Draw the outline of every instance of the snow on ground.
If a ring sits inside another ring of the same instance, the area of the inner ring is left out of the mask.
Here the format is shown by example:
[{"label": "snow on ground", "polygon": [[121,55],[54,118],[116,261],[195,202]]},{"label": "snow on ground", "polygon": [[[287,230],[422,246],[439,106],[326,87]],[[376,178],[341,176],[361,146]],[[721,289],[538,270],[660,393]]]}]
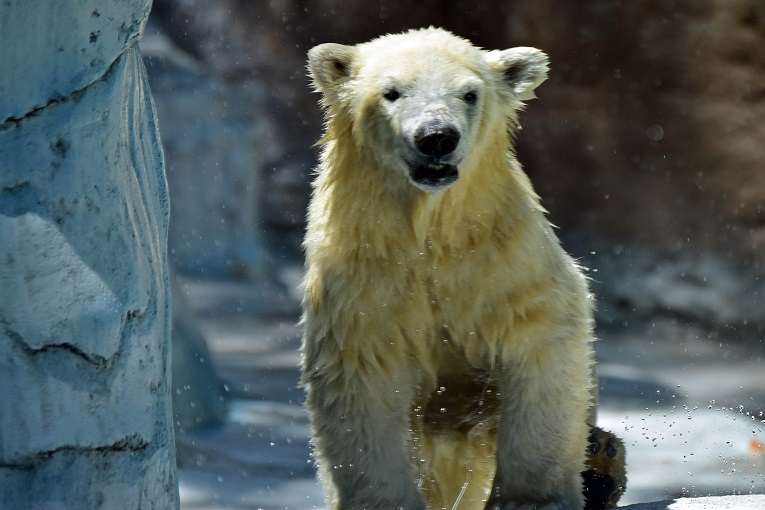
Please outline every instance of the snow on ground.
[{"label": "snow on ground", "polygon": [[661,500],[668,497],[691,496],[703,496],[711,494],[740,494],[765,493],[765,432],[763,426],[749,417],[721,409],[698,409],[694,411],[682,408],[651,410],[618,410],[606,409],[600,413],[600,426],[613,431],[624,440],[628,457],[628,489],[622,500],[623,504]]},{"label": "snow on ground", "polygon": [[[744,346],[725,345],[676,324],[661,324],[644,333],[606,335],[597,344],[601,389],[600,424],[623,438],[627,449],[629,486],[621,504],[667,500],[683,496],[765,493],[765,422],[765,375],[761,358],[748,352]],[[182,510],[211,510],[226,509],[301,510],[325,508],[310,458],[308,420],[302,408],[303,394],[297,387],[299,332],[294,319],[264,319],[258,316],[258,290],[247,295],[241,285],[216,282],[185,282],[191,307],[197,310],[216,365],[232,397],[227,420],[223,426],[177,436]],[[657,509],[703,509],[692,499],[662,504]],[[225,301],[227,310],[215,309]],[[723,505],[727,500],[714,500]]]},{"label": "snow on ground", "polygon": [[601,388],[600,426],[611,430],[624,439],[627,451],[628,487],[621,504],[660,500],[683,496],[765,493],[765,374],[761,355],[752,354],[746,341],[734,343],[710,339],[697,333],[693,328],[665,321],[646,331],[609,336],[597,343],[598,366]]},{"label": "snow on ground", "polygon": [[762,510],[765,506],[765,496],[761,495],[738,495],[734,496],[723,496],[696,498],[684,498],[673,500],[632,505],[623,508],[626,510]]}]

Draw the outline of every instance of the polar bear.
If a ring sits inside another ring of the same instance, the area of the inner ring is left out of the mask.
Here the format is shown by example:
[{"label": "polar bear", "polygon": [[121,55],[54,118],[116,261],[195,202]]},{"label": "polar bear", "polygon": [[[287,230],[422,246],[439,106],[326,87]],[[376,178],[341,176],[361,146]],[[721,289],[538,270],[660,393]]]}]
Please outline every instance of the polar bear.
[{"label": "polar bear", "polygon": [[570,510],[584,508],[582,473],[594,411],[592,301],[583,271],[563,250],[512,148],[520,110],[547,76],[548,58],[540,50],[524,47],[487,52],[444,30],[432,28],[385,36],[360,45],[321,44],[309,51],[309,69],[327,116],[321,156],[315,178],[304,245],[306,260],[302,381],[311,418],[315,456],[331,509],[408,510],[465,508]]}]

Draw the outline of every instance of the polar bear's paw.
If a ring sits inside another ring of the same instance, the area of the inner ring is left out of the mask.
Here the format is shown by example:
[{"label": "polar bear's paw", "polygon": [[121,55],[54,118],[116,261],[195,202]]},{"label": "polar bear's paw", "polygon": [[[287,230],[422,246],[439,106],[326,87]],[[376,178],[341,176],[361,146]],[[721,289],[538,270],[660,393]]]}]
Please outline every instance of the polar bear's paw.
[{"label": "polar bear's paw", "polygon": [[596,427],[592,427],[590,433],[586,464],[587,468],[582,474],[584,482],[583,494],[586,501],[585,510],[607,510],[615,507],[626,488],[625,451],[623,442],[612,433]]}]

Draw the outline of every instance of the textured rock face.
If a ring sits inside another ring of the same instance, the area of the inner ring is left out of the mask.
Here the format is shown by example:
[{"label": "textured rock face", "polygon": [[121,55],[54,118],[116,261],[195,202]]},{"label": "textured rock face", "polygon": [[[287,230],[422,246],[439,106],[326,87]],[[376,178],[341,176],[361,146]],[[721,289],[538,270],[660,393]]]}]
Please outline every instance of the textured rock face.
[{"label": "textured rock face", "polygon": [[122,52],[140,37],[151,2],[147,1],[110,2],[106,4],[97,0],[81,0],[75,8],[64,3],[50,1],[32,6],[20,0],[4,1],[0,25],[0,31],[5,50],[2,55],[3,72],[0,76],[0,122],[10,119],[19,119],[49,103],[59,101],[99,79]]},{"label": "textured rock face", "polygon": [[143,64],[135,46],[148,13],[149,0],[104,2],[93,0],[71,5],[58,2],[5,2],[0,19],[0,41],[5,49],[0,59],[0,149],[0,389],[0,508],[174,508],[177,500],[169,388],[169,289],[166,258],[168,204],[162,155]]}]

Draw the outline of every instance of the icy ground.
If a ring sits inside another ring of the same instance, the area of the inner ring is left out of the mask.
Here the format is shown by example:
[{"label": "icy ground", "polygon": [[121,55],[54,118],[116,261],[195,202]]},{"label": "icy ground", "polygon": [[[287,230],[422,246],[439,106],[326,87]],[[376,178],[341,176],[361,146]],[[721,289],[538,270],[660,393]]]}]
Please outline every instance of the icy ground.
[{"label": "icy ground", "polygon": [[[765,372],[762,357],[750,354],[743,344],[732,345],[709,339],[688,328],[667,321],[640,333],[602,334],[597,346],[601,384],[600,425],[617,433],[627,444],[628,489],[620,504],[712,495],[765,493],[765,415]],[[303,393],[297,388],[299,331],[287,300],[266,299],[259,290],[233,283],[185,281],[190,305],[197,311],[219,374],[225,380],[231,399],[227,421],[222,426],[177,437],[181,503],[182,510],[247,509],[324,509],[320,488],[315,481],[308,446],[308,420],[302,408]],[[745,504],[744,500],[683,500],[644,507],[652,509],[765,508],[765,497],[755,497]]]}]

